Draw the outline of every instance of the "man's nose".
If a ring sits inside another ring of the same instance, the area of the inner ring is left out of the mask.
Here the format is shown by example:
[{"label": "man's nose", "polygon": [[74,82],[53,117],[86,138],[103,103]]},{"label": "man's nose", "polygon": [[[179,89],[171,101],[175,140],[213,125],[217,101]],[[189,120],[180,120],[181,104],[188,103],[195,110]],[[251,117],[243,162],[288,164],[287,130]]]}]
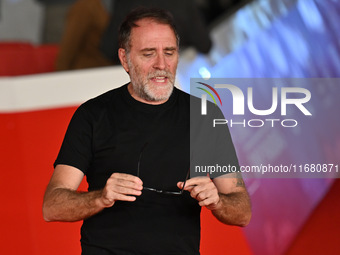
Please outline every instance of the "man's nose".
[{"label": "man's nose", "polygon": [[154,63],[154,67],[155,69],[164,70],[166,66],[166,60],[164,55],[163,54],[159,54],[156,58]]}]

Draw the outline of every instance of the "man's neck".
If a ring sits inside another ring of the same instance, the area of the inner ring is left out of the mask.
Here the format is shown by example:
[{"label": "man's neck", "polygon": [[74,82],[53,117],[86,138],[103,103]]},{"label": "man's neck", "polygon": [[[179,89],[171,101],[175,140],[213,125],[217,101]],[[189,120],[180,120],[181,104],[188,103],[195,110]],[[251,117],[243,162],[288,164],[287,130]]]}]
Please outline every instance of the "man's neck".
[{"label": "man's neck", "polygon": [[169,98],[164,100],[156,101],[150,101],[145,99],[138,96],[133,89],[133,87],[131,83],[131,81],[128,85],[128,91],[133,98],[138,101],[146,104],[157,105],[163,104],[163,103],[167,102]]}]

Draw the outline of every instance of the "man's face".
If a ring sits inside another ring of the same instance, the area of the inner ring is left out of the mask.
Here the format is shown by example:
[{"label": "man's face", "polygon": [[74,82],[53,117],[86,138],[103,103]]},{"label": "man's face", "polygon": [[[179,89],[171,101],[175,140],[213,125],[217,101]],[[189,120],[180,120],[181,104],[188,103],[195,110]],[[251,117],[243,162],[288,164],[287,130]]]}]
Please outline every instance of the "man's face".
[{"label": "man's face", "polygon": [[136,23],[139,27],[134,27],[131,32],[130,43],[130,51],[127,55],[123,48],[119,51],[124,51],[125,61],[121,59],[123,66],[127,72],[129,72],[131,83],[129,90],[132,96],[137,100],[148,103],[162,103],[168,100],[173,90],[178,60],[178,49],[175,34],[169,25],[161,24],[155,22],[149,19],[142,19]]}]

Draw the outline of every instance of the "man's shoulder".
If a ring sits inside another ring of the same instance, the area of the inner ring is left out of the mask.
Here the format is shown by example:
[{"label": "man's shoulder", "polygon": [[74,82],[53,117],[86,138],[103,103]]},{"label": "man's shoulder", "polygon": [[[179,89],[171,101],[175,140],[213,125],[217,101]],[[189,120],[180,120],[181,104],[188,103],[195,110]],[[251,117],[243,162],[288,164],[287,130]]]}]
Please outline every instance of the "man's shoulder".
[{"label": "man's shoulder", "polygon": [[179,98],[186,101],[188,103],[198,102],[198,98],[184,91],[179,88],[175,87],[174,90],[176,90],[176,92]]},{"label": "man's shoulder", "polygon": [[[184,101],[192,107],[197,107],[201,105],[201,99],[194,95],[192,95],[180,89],[175,87],[176,90],[179,98]],[[208,105],[210,102],[211,101],[208,101]]]},{"label": "man's shoulder", "polygon": [[97,108],[107,107],[109,103],[116,99],[121,98],[123,91],[125,88],[126,84],[117,88],[112,89],[97,96],[88,100],[81,105],[82,108],[90,109]]}]

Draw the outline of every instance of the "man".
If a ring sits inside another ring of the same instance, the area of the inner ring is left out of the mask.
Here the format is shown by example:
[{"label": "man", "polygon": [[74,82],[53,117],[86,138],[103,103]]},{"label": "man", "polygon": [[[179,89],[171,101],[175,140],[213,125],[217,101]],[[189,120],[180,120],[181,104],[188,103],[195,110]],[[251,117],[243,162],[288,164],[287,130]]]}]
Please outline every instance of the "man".
[{"label": "man", "polygon": [[[109,92],[87,102],[78,108],[71,121],[55,164],[55,170],[45,193],[43,212],[46,221],[73,221],[84,220],[81,233],[82,254],[199,254],[200,228],[200,207],[205,206],[223,223],[242,226],[248,225],[251,215],[249,199],[242,180],[238,178],[216,178],[212,181],[208,176],[198,177],[188,176],[190,165],[189,158],[190,114],[189,110],[190,96],[173,87],[178,60],[178,50],[179,40],[171,18],[167,12],[161,10],[140,8],[131,12],[124,21],[119,32],[119,58],[132,82]],[[85,174],[89,185],[88,192],[81,193],[76,191]],[[229,154],[236,157],[233,146]]]}]

